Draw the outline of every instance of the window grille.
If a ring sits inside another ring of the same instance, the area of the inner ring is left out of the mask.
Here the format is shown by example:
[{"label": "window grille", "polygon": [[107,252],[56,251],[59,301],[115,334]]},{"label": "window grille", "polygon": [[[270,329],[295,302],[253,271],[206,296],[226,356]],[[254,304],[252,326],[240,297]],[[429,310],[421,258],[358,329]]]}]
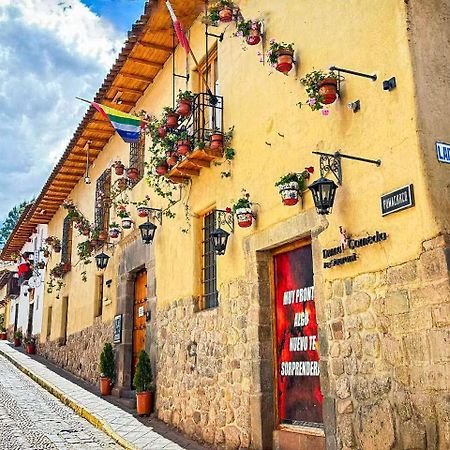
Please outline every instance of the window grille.
[{"label": "window grille", "polygon": [[101,231],[107,231],[109,225],[111,193],[111,169],[106,169],[97,180],[96,184],[95,207],[95,226]]},{"label": "window grille", "polygon": [[67,216],[64,220],[63,227],[63,234],[61,246],[62,246],[61,255],[61,262],[69,264],[71,263],[72,243],[72,236],[73,230],[72,226],[73,224],[71,219]]},{"label": "window grille", "polygon": [[213,209],[204,216],[203,237],[202,273],[203,293],[203,309],[212,308],[218,306],[217,277],[216,255],[211,234],[215,227],[215,214]]},{"label": "window grille", "polygon": [[131,183],[134,185],[138,183],[142,179],[144,175],[144,170],[145,148],[145,134],[141,132],[139,141],[135,143],[130,143],[130,150],[129,167],[138,169],[138,176],[136,180],[132,180]]}]

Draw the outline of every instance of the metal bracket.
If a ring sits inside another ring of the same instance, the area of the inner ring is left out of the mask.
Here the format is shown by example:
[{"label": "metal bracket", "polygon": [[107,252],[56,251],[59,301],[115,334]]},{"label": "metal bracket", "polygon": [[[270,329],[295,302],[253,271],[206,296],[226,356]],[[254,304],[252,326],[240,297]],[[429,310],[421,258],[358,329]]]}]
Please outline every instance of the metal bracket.
[{"label": "metal bracket", "polygon": [[329,70],[341,72],[357,76],[371,79],[372,81],[376,81],[377,79],[377,75],[375,74],[372,75],[355,71],[338,67],[334,66],[330,66]]},{"label": "metal bracket", "polygon": [[173,77],[183,78],[184,79],[188,82],[190,78],[190,75],[189,74],[185,75],[182,75],[173,73]]},{"label": "metal bracket", "polygon": [[227,225],[232,233],[234,232],[234,215],[230,212],[225,211],[227,210],[220,210],[216,209],[214,212],[215,216],[215,227],[219,229],[221,225]]},{"label": "metal bracket", "polygon": [[224,38],[224,33],[223,31],[220,35],[208,32],[207,30],[205,33],[205,35],[213,37],[215,37],[220,41],[218,42],[222,42]]},{"label": "metal bracket", "polygon": [[340,156],[336,156],[332,154],[323,153],[319,152],[314,152],[312,153],[320,155],[320,171],[321,177],[325,177],[325,175],[329,172],[333,173],[337,180],[339,185],[342,185],[342,172],[341,161]]},{"label": "metal bracket", "polygon": [[146,207],[147,208],[150,210],[150,215],[149,213],[148,219],[157,220],[161,226],[162,224],[162,215],[163,217],[162,209],[161,209]]}]

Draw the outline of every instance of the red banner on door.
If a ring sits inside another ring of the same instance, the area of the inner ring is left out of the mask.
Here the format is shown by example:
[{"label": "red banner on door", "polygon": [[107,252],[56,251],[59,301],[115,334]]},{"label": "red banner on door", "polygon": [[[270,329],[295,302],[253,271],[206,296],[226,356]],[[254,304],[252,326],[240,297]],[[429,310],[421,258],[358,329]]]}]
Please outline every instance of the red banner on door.
[{"label": "red banner on door", "polygon": [[278,401],[279,418],[281,423],[294,424],[308,426],[321,426],[323,422],[322,415],[322,406],[323,398],[320,388],[320,376],[318,345],[318,333],[314,295],[312,256],[311,244],[274,256],[276,319],[276,333]]}]

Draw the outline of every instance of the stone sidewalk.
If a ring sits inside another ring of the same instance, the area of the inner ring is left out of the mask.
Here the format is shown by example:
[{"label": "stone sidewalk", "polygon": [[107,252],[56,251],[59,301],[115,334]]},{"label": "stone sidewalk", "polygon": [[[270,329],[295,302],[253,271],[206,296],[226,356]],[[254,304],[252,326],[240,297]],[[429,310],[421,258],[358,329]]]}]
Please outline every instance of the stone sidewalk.
[{"label": "stone sidewalk", "polygon": [[130,414],[57,374],[25,354],[16,350],[6,341],[0,341],[0,353],[23,372],[88,421],[109,436],[126,449],[140,449],[144,450],[151,449],[178,450],[182,449],[191,450],[202,450],[206,448],[188,439],[181,439],[177,436],[177,443],[170,439],[170,433],[163,435],[157,432],[151,427],[146,426]]}]

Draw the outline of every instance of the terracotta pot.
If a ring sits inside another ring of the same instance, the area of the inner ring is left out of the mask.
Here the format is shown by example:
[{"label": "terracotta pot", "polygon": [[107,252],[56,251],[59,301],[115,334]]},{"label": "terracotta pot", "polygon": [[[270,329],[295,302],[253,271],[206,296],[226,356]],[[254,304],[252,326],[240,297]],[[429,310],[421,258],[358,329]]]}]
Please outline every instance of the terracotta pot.
[{"label": "terracotta pot", "polygon": [[136,405],[137,413],[139,416],[146,415],[150,415],[152,408],[152,392],[148,392],[144,391],[145,392],[140,392],[136,393]]},{"label": "terracotta pot", "polygon": [[0,332],[0,340],[6,340],[7,338],[7,333],[5,332]]},{"label": "terracotta pot", "polygon": [[280,185],[278,188],[282,199],[282,203],[285,205],[290,206],[296,205],[298,203],[300,195],[298,182],[291,182],[284,185]]},{"label": "terracotta pot", "polygon": [[139,176],[139,173],[137,168],[128,168],[127,171],[127,177],[131,180],[137,180]]},{"label": "terracotta pot", "polygon": [[32,355],[36,353],[36,351],[35,344],[31,343],[27,343],[25,349],[27,354],[28,354]]},{"label": "terracotta pot", "polygon": [[133,221],[128,217],[124,218],[122,218],[122,228],[125,229],[130,229],[132,226]]},{"label": "terracotta pot", "polygon": [[106,377],[100,377],[100,388],[101,394],[102,396],[106,396],[111,395],[112,387],[112,382],[110,378]]},{"label": "terracotta pot", "polygon": [[323,97],[322,104],[332,104],[337,98],[337,80],[334,78],[326,78],[318,83],[319,91],[319,95]]},{"label": "terracotta pot", "polygon": [[172,113],[167,115],[166,127],[169,128],[176,128],[178,125],[178,114],[174,113]]},{"label": "terracotta pot", "polygon": [[138,208],[137,206],[137,212],[139,217],[147,217],[149,215],[150,211],[151,210],[147,207],[143,206],[139,206]]},{"label": "terracotta pot", "polygon": [[236,211],[236,215],[239,227],[246,228],[251,226],[253,221],[253,214],[251,209],[249,208],[238,208]]},{"label": "terracotta pot", "polygon": [[159,175],[163,175],[167,174],[168,170],[168,166],[167,163],[163,163],[156,167],[156,173]]},{"label": "terracotta pot", "polygon": [[111,238],[115,239],[119,237],[120,235],[120,229],[118,228],[112,228],[109,230],[109,234]]},{"label": "terracotta pot", "polygon": [[37,265],[38,269],[42,270],[45,269],[45,262],[39,262]]},{"label": "terracotta pot", "polygon": [[14,346],[16,347],[20,347],[21,345],[21,339],[17,338],[14,338]]},{"label": "terracotta pot", "polygon": [[216,134],[212,134],[210,140],[210,148],[213,150],[219,150],[223,149],[223,142],[224,138],[223,134],[219,133],[214,133]]},{"label": "terracotta pot", "polygon": [[277,61],[276,70],[281,72],[283,73],[287,73],[292,69],[293,63],[293,51],[292,51],[288,49],[280,49],[277,53]]},{"label": "terracotta pot", "polygon": [[166,161],[169,166],[173,166],[177,164],[178,163],[178,159],[175,153],[172,153],[167,159]]},{"label": "terracotta pot", "polygon": [[89,236],[90,232],[91,231],[87,228],[82,230],[82,234],[85,236]]},{"label": "terracotta pot", "polygon": [[54,246],[54,248],[53,248],[55,252],[56,253],[60,253],[61,251],[61,246]]},{"label": "terracotta pot", "polygon": [[158,128],[158,134],[160,138],[164,138],[167,134],[167,131],[165,127],[163,126],[162,126]]},{"label": "terracotta pot", "polygon": [[187,140],[179,140],[181,141],[177,141],[177,154],[183,156],[188,154],[190,150],[190,142]]},{"label": "terracotta pot", "polygon": [[125,168],[123,164],[117,164],[119,165],[115,165],[115,171],[116,175],[121,176],[123,175],[124,171]]},{"label": "terracotta pot", "polygon": [[64,272],[66,272],[66,273],[70,271],[71,269],[71,264],[69,263],[64,263],[63,268]]},{"label": "terracotta pot", "polygon": [[128,188],[126,187],[128,187],[126,178],[122,178],[118,180],[118,186],[119,190],[124,191]]},{"label": "terracotta pot", "polygon": [[184,117],[191,115],[192,103],[190,100],[179,100],[178,105],[176,111],[177,114]]},{"label": "terracotta pot", "polygon": [[107,238],[107,232],[105,231],[101,231],[99,234],[98,239],[101,241],[105,241]]},{"label": "terracotta pot", "polygon": [[44,250],[43,255],[45,258],[49,258],[50,257],[50,253],[49,251],[45,251]]},{"label": "terracotta pot", "polygon": [[231,8],[226,7],[219,11],[220,22],[227,23],[227,22],[231,22],[233,18],[233,12]]},{"label": "terracotta pot", "polygon": [[95,248],[99,245],[99,241],[96,239],[91,239],[90,243],[91,247]]},{"label": "terracotta pot", "polygon": [[251,46],[259,44],[261,40],[260,31],[258,30],[252,30],[254,29],[250,30],[250,35],[246,37],[246,43]]}]

